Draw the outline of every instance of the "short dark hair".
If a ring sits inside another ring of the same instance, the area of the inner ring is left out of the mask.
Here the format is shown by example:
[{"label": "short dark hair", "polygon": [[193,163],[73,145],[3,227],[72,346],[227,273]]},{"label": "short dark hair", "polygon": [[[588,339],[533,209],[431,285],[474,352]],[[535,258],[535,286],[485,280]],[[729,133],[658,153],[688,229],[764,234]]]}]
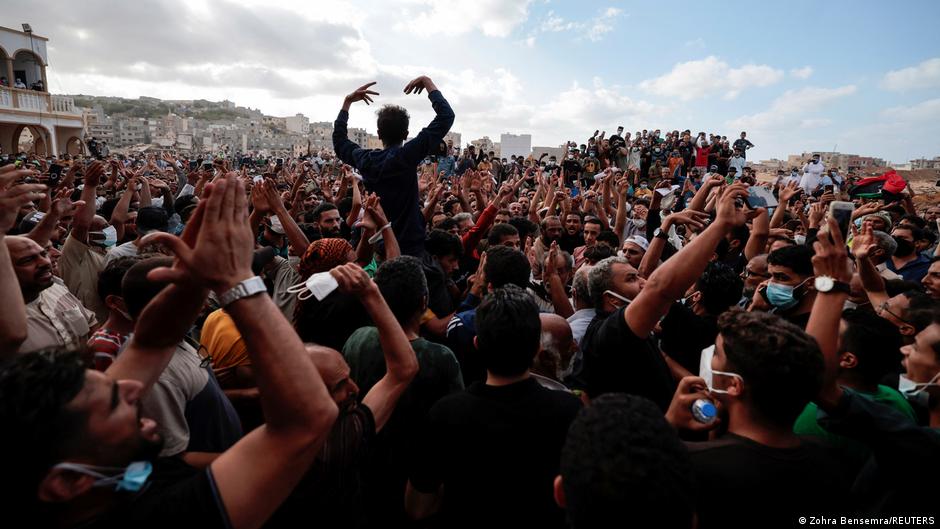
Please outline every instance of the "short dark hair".
[{"label": "short dark hair", "polygon": [[603,224],[598,218],[594,217],[588,217],[584,219],[583,224],[595,224],[599,226],[601,226],[602,232],[603,230]]},{"label": "short dark hair", "polygon": [[788,267],[796,273],[802,276],[812,276],[814,272],[812,263],[813,251],[810,247],[803,245],[792,245],[776,249],[768,255],[768,264],[778,266]]},{"label": "short dark hair", "polygon": [[534,222],[523,216],[511,217],[508,223],[515,227],[519,232],[521,239],[525,239],[525,237],[535,234],[539,228]]},{"label": "short dark hair", "polygon": [[173,259],[169,257],[151,257],[143,259],[136,263],[127,270],[122,281],[122,296],[129,313],[134,319],[138,318],[145,307],[154,298],[166,287],[168,283],[151,281],[146,276],[151,270],[161,267],[169,267],[173,265]]},{"label": "short dark hair", "polygon": [[327,211],[334,210],[338,211],[338,207],[333,203],[324,201],[317,205],[311,213],[313,222],[319,222],[321,214]]},{"label": "short dark hair", "polygon": [[913,224],[919,228],[924,229],[927,223],[924,218],[916,214],[906,214],[901,217],[900,221],[907,221]]},{"label": "short dark hair", "polygon": [[723,347],[727,360],[725,371],[734,372],[741,376],[748,389],[749,400],[756,412],[767,421],[782,427],[790,427],[808,403],[817,396],[822,384],[823,358],[816,341],[797,326],[773,314],[762,312],[747,312],[734,308],[722,314],[718,320],[719,332],[723,339]]},{"label": "short dark hair", "polygon": [[139,208],[136,223],[138,233],[153,231],[167,232],[169,228],[169,218],[165,209],[153,206],[147,206]]},{"label": "short dark hair", "polygon": [[97,294],[103,304],[106,299],[109,295],[122,296],[122,281],[127,271],[135,264],[141,260],[138,256],[129,256],[111,260],[99,274],[97,288]]},{"label": "short dark hair", "polygon": [[382,263],[376,271],[374,280],[390,309],[400,324],[405,325],[409,324],[424,311],[428,294],[428,288],[426,278],[420,260],[412,256],[401,256]]},{"label": "short dark hair", "polygon": [[714,261],[708,263],[703,273],[696,282],[696,289],[702,294],[702,303],[707,313],[714,316],[719,315],[730,307],[736,305],[741,299],[744,283],[740,276],[730,266]]},{"label": "short dark hair", "polygon": [[615,248],[619,248],[620,242],[619,237],[611,230],[607,229],[601,231],[596,238],[596,242],[602,242],[607,244]]},{"label": "short dark hair", "polygon": [[477,345],[483,365],[489,372],[504,376],[514,376],[522,374],[529,368],[539,349],[541,336],[541,325],[538,308],[533,299],[525,290],[514,285],[507,285],[493,291],[487,295],[476,310]]},{"label": "short dark hair", "polygon": [[407,137],[409,125],[409,115],[406,109],[400,106],[394,105],[385,105],[376,112],[377,116],[377,133],[381,141],[387,146],[392,146],[401,144]]},{"label": "short dark hair", "polygon": [[924,240],[925,238],[924,230],[917,226],[895,226],[893,230],[906,230],[911,232],[912,238],[913,241]]},{"label": "short dark hair", "polygon": [[528,259],[522,252],[506,246],[498,245],[487,249],[484,272],[488,284],[495,289],[508,285],[515,285],[521,288],[527,288],[531,273],[531,266]]},{"label": "short dark hair", "polygon": [[642,397],[617,393],[609,393],[594,399],[589,406],[582,408],[570,426],[561,454],[560,465],[568,522],[575,529],[603,527],[609,525],[611,520],[654,519],[663,527],[691,527],[695,511],[696,492],[692,465],[686,447],[655,404]]},{"label": "short dark hair", "polygon": [[48,351],[15,355],[0,368],[0,421],[10,434],[0,436],[0,453],[5,454],[6,471],[10,477],[0,487],[5,499],[26,510],[35,510],[38,506],[37,489],[46,472],[55,464],[74,456],[84,436],[86,415],[67,409],[67,405],[78,395],[85,383],[85,369],[78,352]]},{"label": "short dark hair", "polygon": [[885,281],[885,292],[890,298],[900,294],[913,291],[916,292],[923,292],[924,288],[922,284],[923,283],[901,279],[890,279]]},{"label": "short dark hair", "polygon": [[463,246],[461,240],[458,236],[443,230],[433,229],[429,234],[425,242],[425,248],[429,255],[439,257],[452,255],[460,258],[463,254]]},{"label": "short dark hair", "polygon": [[448,231],[453,228],[458,227],[457,221],[452,217],[447,217],[432,227],[436,230]]},{"label": "short dark hair", "polygon": [[502,224],[497,224],[492,227],[488,235],[487,240],[488,245],[492,246],[499,245],[504,237],[515,235],[519,235],[518,230],[513,226],[507,223],[500,223]]},{"label": "short dark hair", "polygon": [[841,352],[852,352],[858,361],[855,371],[860,374],[866,384],[877,384],[883,376],[896,371],[902,359],[900,347],[904,344],[898,326],[872,312],[850,309],[843,312],[842,319],[847,325],[841,336]]}]

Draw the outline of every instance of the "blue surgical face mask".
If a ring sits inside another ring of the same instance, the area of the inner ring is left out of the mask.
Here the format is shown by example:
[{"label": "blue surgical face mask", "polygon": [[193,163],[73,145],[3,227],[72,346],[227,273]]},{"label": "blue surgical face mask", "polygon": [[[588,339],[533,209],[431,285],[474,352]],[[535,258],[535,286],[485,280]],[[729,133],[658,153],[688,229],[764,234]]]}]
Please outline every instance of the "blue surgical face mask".
[{"label": "blue surgical face mask", "polygon": [[[103,467],[67,462],[57,464],[53,468],[63,469],[88,475],[97,478],[92,486],[98,487],[115,486],[116,491],[127,491],[136,492],[142,489],[152,472],[152,464],[148,461],[137,461],[129,464],[123,471],[119,468]],[[118,472],[112,476],[107,474]]]},{"label": "blue surgical face mask", "polygon": [[101,231],[105,237],[103,243],[104,247],[110,247],[114,246],[117,242],[117,232],[115,226],[109,225]]},{"label": "blue surgical face mask", "polygon": [[738,374],[730,372],[718,371],[712,370],[711,366],[715,348],[715,344],[702,350],[700,360],[700,370],[699,375],[705,382],[709,392],[719,394],[727,394],[728,390],[718,389],[714,388],[713,379],[715,374],[737,378],[743,380]]},{"label": "blue surgical face mask", "polygon": [[767,301],[776,308],[782,310],[787,310],[797,305],[802,297],[802,295],[798,296],[795,295],[796,288],[802,285],[802,283],[796,287],[772,282],[767,284],[766,293]]}]

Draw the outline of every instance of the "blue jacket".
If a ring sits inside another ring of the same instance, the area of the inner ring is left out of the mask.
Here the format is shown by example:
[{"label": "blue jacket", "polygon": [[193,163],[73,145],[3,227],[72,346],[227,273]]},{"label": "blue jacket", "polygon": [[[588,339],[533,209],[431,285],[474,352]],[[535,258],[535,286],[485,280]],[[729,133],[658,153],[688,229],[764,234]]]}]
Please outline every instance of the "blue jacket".
[{"label": "blue jacket", "polygon": [[418,256],[424,254],[425,222],[420,208],[417,178],[417,165],[429,154],[430,150],[440,144],[454,122],[455,116],[450,106],[439,91],[432,91],[428,96],[436,113],[436,118],[413,139],[401,145],[379,150],[364,149],[349,139],[347,133],[348,112],[341,110],[334,124],[333,141],[335,153],[343,162],[353,166],[362,174],[366,189],[379,195],[382,206],[390,222],[403,254]]}]

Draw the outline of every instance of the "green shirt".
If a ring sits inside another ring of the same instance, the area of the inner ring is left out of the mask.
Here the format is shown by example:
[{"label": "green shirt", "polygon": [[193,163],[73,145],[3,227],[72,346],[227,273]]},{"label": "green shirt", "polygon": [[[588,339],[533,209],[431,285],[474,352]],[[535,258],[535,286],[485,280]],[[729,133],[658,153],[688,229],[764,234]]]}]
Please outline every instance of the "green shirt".
[{"label": "green shirt", "polygon": [[[801,435],[815,436],[823,440],[828,444],[840,450],[847,464],[856,469],[860,468],[868,458],[870,451],[866,445],[856,440],[829,432],[818,423],[817,417],[818,407],[814,402],[810,402],[795,422],[793,429],[794,433]],[[894,389],[883,385],[878,385],[875,393],[856,391],[857,394],[869,399],[889,406],[899,411],[910,418],[912,422],[917,422],[914,410],[901,393]]]}]

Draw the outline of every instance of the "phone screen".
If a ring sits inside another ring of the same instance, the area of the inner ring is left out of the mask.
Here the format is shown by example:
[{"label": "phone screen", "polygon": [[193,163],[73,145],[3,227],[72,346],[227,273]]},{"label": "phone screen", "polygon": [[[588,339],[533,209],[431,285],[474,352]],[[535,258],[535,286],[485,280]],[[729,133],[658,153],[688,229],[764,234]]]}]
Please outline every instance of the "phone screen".
[{"label": "phone screen", "polygon": [[831,210],[831,214],[837,223],[844,241],[845,241],[848,233],[852,213],[854,208],[837,208],[833,207]]}]

